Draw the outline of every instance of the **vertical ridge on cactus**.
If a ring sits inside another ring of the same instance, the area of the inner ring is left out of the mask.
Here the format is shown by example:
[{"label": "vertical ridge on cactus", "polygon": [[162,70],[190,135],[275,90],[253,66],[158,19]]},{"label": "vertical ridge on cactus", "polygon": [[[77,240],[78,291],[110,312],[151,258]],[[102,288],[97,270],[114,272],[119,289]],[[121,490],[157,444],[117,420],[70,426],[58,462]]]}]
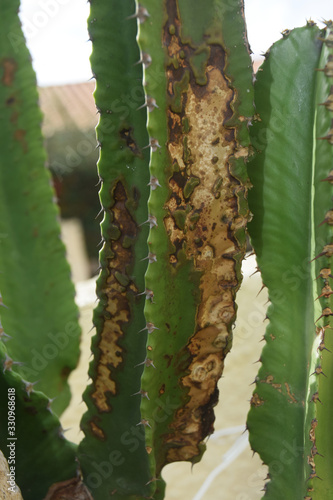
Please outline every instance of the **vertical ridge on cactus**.
[{"label": "vertical ridge on cactus", "polygon": [[[314,476],[307,489],[314,488],[309,494],[313,500],[331,499],[333,490],[332,468],[333,464],[333,432],[331,422],[331,417],[333,409],[332,384],[333,376],[333,342],[331,332],[333,325],[331,313],[333,307],[332,294],[332,278],[327,275],[327,269],[331,268],[332,262],[330,251],[313,261],[313,274],[315,278],[313,293],[316,314],[316,326],[317,340],[315,344],[317,349],[313,354],[314,361],[310,379],[315,380],[316,387],[314,392],[318,392],[318,397],[321,402],[315,403],[315,414],[310,426],[308,437],[311,444],[311,449],[308,458],[310,469],[309,477]],[[321,71],[316,73],[316,88],[315,101],[317,105],[314,129],[314,174],[313,178],[314,192],[314,199],[313,220],[315,235],[315,240],[313,244],[313,256],[317,256],[333,243],[333,238],[331,214],[333,189],[331,182],[322,182],[329,174],[332,167],[333,149],[330,133],[332,126],[332,112],[327,105],[322,107],[321,103],[329,101],[333,98],[332,78]],[[322,38],[323,44],[317,69],[323,69],[332,57],[333,49],[328,38],[332,35],[333,22],[328,22],[326,31]]]},{"label": "vertical ridge on cactus", "polygon": [[[326,109],[317,105],[329,95],[329,83],[322,73],[314,71],[323,65],[328,51],[320,39],[326,34],[310,22],[306,27],[293,30],[271,48],[267,59],[258,73],[255,88],[256,107],[260,118],[251,131],[251,138],[257,153],[249,167],[249,174],[254,187],[249,196],[250,208],[254,215],[249,229],[264,282],[268,289],[270,304],[267,313],[270,322],[265,335],[266,344],[261,355],[262,366],[259,371],[247,423],[249,429],[251,445],[269,467],[270,480],[266,486],[265,499],[285,498],[291,500],[297,498],[330,498],[332,487],[327,465],[330,471],[332,447],[329,428],[324,417],[320,426],[318,416],[321,412],[321,402],[324,397],[326,408],[332,404],[332,396],[324,388],[331,373],[332,361],[323,350],[327,339],[326,329],[330,323],[329,307],[331,303],[328,270],[332,232],[329,224],[322,222],[331,207],[332,185],[320,181],[328,175],[332,164],[332,148],[329,142],[317,141],[319,134],[325,135],[329,130],[331,117]],[[320,437],[327,442],[325,460],[321,456]],[[324,496],[316,496],[316,489],[325,492]],[[319,473],[320,467],[324,472],[322,477]]]}]

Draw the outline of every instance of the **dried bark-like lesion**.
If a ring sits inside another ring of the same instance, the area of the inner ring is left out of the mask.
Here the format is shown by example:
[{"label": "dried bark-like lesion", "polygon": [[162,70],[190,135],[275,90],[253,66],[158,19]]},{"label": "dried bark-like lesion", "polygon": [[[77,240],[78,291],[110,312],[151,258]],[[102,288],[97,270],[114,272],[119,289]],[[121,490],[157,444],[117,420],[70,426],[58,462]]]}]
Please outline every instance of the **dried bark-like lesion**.
[{"label": "dried bark-like lesion", "polygon": [[94,500],[88,489],[84,484],[81,477],[77,477],[69,480],[53,484],[50,488],[44,500]]},{"label": "dried bark-like lesion", "polygon": [[[110,412],[112,408],[109,397],[115,396],[118,390],[114,374],[124,361],[121,341],[130,320],[130,306],[127,293],[137,293],[137,289],[132,279],[128,274],[134,260],[132,245],[128,245],[128,239],[134,240],[137,233],[137,226],[127,207],[128,195],[122,182],[118,180],[113,187],[112,198],[114,202],[107,215],[112,219],[112,229],[105,243],[108,247],[111,257],[108,261],[108,265],[104,283],[101,287],[103,307],[100,311],[102,325],[99,329],[97,346],[98,352],[98,361],[93,389],[91,396],[99,412]],[[97,422],[91,422],[91,430],[97,437],[101,438]]]},{"label": "dried bark-like lesion", "polygon": [[[173,169],[169,182],[171,194],[165,205],[168,214],[164,220],[166,231],[174,248],[185,252],[187,259],[193,262],[193,271],[200,274],[200,291],[201,299],[196,312],[196,332],[188,342],[187,349],[189,363],[187,374],[181,378],[181,384],[188,392],[188,400],[184,407],[177,411],[165,439],[168,449],[167,462],[178,460],[189,460],[200,453],[199,445],[205,437],[213,431],[214,415],[212,409],[217,400],[217,383],[222,374],[225,357],[230,348],[232,335],[231,328],[235,318],[235,294],[240,284],[236,261],[246,252],[235,236],[236,231],[246,226],[250,212],[240,213],[238,200],[240,193],[246,197],[246,188],[231,173],[231,160],[242,156],[246,158],[249,152],[237,142],[237,130],[225,125],[233,114],[232,105],[237,96],[224,73],[225,55],[222,45],[207,45],[208,56],[202,80],[207,84],[198,84],[198,78],[191,62],[194,49],[188,44],[183,44],[180,35],[180,22],[177,16],[176,2],[169,2],[169,18],[165,30],[164,42],[168,52],[170,63],[167,69],[169,107],[168,112],[169,138],[167,146]],[[178,267],[177,250],[172,256],[172,265]]]}]

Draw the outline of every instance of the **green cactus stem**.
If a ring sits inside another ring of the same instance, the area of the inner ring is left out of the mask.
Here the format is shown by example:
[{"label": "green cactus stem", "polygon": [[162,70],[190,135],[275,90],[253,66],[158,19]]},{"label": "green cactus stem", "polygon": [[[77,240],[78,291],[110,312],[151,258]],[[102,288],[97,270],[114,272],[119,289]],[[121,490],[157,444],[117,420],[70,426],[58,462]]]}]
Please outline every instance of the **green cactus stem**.
[{"label": "green cactus stem", "polygon": [[59,415],[69,403],[70,395],[67,379],[70,372],[76,366],[79,354],[79,338],[78,311],[74,301],[74,287],[70,280],[70,270],[65,258],[65,249],[60,237],[60,229],[57,221],[58,211],[53,201],[54,193],[50,184],[50,175],[45,166],[46,155],[43,148],[43,139],[41,133],[41,113],[39,109],[35,75],[31,65],[30,55],[26,47],[18,16],[19,0],[9,0],[2,3],[0,23],[1,27],[0,82],[0,99],[2,130],[0,138],[0,245],[1,339],[7,338],[8,357],[21,362],[13,367],[26,380],[33,383],[38,381],[38,390],[43,391],[51,398],[56,398],[52,407]]},{"label": "green cactus stem", "polygon": [[249,228],[264,283],[268,288],[270,303],[267,313],[269,323],[265,335],[266,343],[260,359],[262,364],[257,377],[247,424],[249,429],[251,446],[269,467],[269,481],[266,485],[265,499],[333,499],[332,468],[333,439],[331,420],[333,401],[331,386],[333,374],[333,345],[330,330],[332,323],[331,257],[333,253],[331,208],[332,188],[332,132],[330,104],[332,97],[332,80],[329,67],[332,56],[332,47],[327,37],[332,36],[331,23],[322,32],[310,21],[306,27],[293,30],[271,48],[257,78],[255,86],[255,101],[259,117],[250,133],[257,152],[248,170],[254,187],[249,196],[250,208],[254,216]]},{"label": "green cactus stem", "polygon": [[142,424],[146,432],[146,447],[150,462],[151,478],[157,489],[154,498],[163,497],[163,483],[160,479],[161,468],[167,463],[179,460],[199,461],[204,448],[203,439],[213,431],[213,410],[218,398],[217,382],[222,374],[224,359],[231,346],[232,335],[231,330],[236,315],[235,294],[241,282],[240,264],[245,251],[245,228],[249,215],[247,204],[248,183],[245,165],[248,155],[249,140],[247,126],[253,114],[252,71],[248,50],[243,15],[243,2],[203,1],[170,0],[165,2],[147,1],[137,5],[139,24],[138,40],[142,55],[150,59],[144,73],[149,137],[160,145],[151,151],[149,212],[157,221],[150,229],[148,240],[149,261],[145,279],[146,297],[145,314],[148,333],[147,351],[142,379]]},{"label": "green cactus stem", "polygon": [[0,447],[7,459],[10,470],[14,475],[17,483],[21,490],[24,500],[42,500],[54,483],[65,481],[76,481],[79,473],[76,458],[76,446],[65,439],[61,425],[57,416],[52,411],[52,401],[42,393],[35,390],[34,384],[27,382],[12,370],[13,364],[9,357],[4,344],[0,341],[0,397],[2,402],[0,424]]},{"label": "green cactus stem", "polygon": [[99,304],[94,313],[96,335],[91,343],[94,359],[88,371],[93,383],[85,390],[84,399],[88,407],[81,424],[85,437],[80,445],[79,454],[85,481],[92,492],[94,500],[129,498],[133,495],[150,496],[148,459],[145,447],[144,431],[140,423],[140,381],[145,353],[146,332],[143,310],[145,300],[144,291],[144,275],[147,265],[146,243],[149,225],[153,223],[148,214],[147,203],[149,192],[149,140],[146,130],[146,113],[142,83],[142,64],[136,40],[135,0],[111,1],[94,0],[91,4],[91,10],[88,25],[93,47],[91,59],[92,70],[96,81],[95,100],[100,116],[97,133],[100,149],[98,169],[102,184],[100,195],[104,216],[101,227],[102,231],[103,247],[100,253],[101,272],[97,285]]}]

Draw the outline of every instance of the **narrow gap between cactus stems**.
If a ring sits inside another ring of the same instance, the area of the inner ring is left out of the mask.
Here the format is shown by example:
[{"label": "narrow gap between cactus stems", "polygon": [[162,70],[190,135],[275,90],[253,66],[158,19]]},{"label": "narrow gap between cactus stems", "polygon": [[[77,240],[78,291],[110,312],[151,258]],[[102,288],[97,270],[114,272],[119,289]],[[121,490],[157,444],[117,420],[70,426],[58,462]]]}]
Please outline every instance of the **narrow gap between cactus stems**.
[{"label": "narrow gap between cactus stems", "polygon": [[247,448],[248,444],[248,432],[246,432],[240,436],[227,452],[223,455],[221,463],[214,469],[210,473],[192,500],[201,500],[206,492],[209,488],[217,476],[225,469],[234,462],[243,451]]}]

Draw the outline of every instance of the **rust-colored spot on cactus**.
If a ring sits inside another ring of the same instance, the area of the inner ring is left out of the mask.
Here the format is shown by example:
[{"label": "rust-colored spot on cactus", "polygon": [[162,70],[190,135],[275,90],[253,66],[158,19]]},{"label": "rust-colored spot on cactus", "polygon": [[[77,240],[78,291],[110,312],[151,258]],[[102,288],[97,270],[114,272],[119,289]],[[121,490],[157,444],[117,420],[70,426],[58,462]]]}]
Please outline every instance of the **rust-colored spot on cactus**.
[{"label": "rust-colored spot on cactus", "polygon": [[13,83],[15,76],[15,75],[17,68],[17,62],[12,58],[3,58],[1,62],[1,65],[3,69],[3,73],[1,81],[3,85],[7,86],[11,86]]},{"label": "rust-colored spot on cactus", "polygon": [[20,143],[24,152],[26,153],[28,150],[28,144],[25,138],[26,135],[26,131],[22,129],[16,129],[14,133],[14,139]]},{"label": "rust-colored spot on cactus", "polygon": [[[117,387],[112,375],[121,365],[123,361],[123,350],[120,344],[126,327],[130,320],[130,311],[127,293],[137,294],[138,290],[127,272],[134,258],[132,247],[127,245],[123,246],[123,242],[125,235],[134,239],[136,235],[136,224],[127,208],[126,203],[128,198],[125,188],[119,180],[113,187],[112,197],[115,202],[110,210],[113,224],[118,230],[116,239],[112,239],[112,234],[107,242],[114,258],[110,259],[104,283],[101,287],[107,303],[103,313],[103,328],[99,335],[99,340],[97,345],[99,361],[96,368],[97,372],[94,383],[94,390],[92,397],[98,410],[102,412],[111,411],[109,398],[117,394]],[[128,277],[121,284],[117,276]]]},{"label": "rust-colored spot on cactus", "polygon": [[90,421],[89,423],[92,433],[99,439],[104,441],[105,439],[105,435],[103,431],[94,421]]},{"label": "rust-colored spot on cactus", "polygon": [[294,394],[291,391],[289,384],[285,382],[284,384],[287,391],[287,393],[291,403],[297,403],[297,399],[296,399]]},{"label": "rust-colored spot on cactus", "polygon": [[282,391],[282,385],[279,383],[274,383],[274,376],[270,375],[269,375],[264,379],[259,381],[262,383],[265,383],[269,385],[270,385],[281,393]]},{"label": "rust-colored spot on cactus", "polygon": [[251,406],[258,407],[263,405],[264,404],[264,400],[260,398],[258,394],[256,393],[254,393],[251,398],[250,403]]}]

